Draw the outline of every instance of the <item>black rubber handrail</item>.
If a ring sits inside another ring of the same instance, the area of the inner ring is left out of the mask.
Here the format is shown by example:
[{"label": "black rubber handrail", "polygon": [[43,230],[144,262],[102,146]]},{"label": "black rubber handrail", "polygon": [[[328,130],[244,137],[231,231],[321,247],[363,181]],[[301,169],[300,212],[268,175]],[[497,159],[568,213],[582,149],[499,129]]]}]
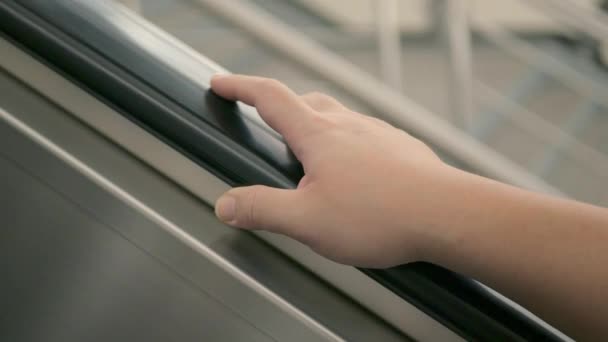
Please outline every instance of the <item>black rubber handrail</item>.
[{"label": "black rubber handrail", "polygon": [[[209,85],[188,77],[171,67],[171,63],[151,50],[175,48],[159,37],[147,37],[155,43],[144,46],[133,41],[139,34],[150,35],[145,28],[134,23],[117,24],[114,19],[127,20],[119,11],[103,1],[43,0],[2,0],[0,4],[0,32],[4,35],[120,112],[231,185],[262,184],[293,189],[303,174],[301,166],[278,136],[246,115],[253,108],[224,100],[209,91]],[[527,340],[560,341],[560,337],[472,280],[431,264],[415,263],[385,270],[361,269],[364,273],[468,340],[490,340],[513,341]],[[207,74],[215,72],[213,66],[202,63],[196,73]],[[104,13],[92,10],[97,4],[103,3]],[[194,57],[181,55],[184,60]]]}]

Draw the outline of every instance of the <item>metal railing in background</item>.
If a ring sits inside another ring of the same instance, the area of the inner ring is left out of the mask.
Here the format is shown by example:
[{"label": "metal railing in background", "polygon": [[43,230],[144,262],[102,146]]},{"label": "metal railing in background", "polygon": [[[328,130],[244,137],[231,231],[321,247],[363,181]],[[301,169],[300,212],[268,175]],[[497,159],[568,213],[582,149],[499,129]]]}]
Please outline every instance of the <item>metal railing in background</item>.
[{"label": "metal railing in background", "polygon": [[[470,25],[476,32],[503,51],[523,61],[538,70],[560,81],[566,87],[589,99],[591,103],[608,107],[608,90],[606,86],[589,77],[587,77],[560,59],[500,27],[477,21]],[[509,98],[480,81],[476,80],[475,89],[486,97],[502,103],[506,101],[509,108],[509,118],[520,127],[548,143],[547,155],[554,156],[561,150],[568,148],[572,153],[573,158],[582,162],[590,169],[594,169],[600,174],[608,174],[608,157],[594,148],[579,141],[572,130],[575,126],[569,126],[559,127],[549,122],[536,113],[526,108],[515,100]],[[544,176],[547,172],[547,163],[542,167],[535,167],[537,175]],[[586,110],[579,113],[587,113]]]},{"label": "metal railing in background", "polygon": [[[450,104],[452,123],[466,131],[472,127],[474,106],[472,90],[473,86],[473,77],[471,49],[471,31],[469,25],[469,2],[465,0],[443,0],[433,4],[433,13],[441,23],[438,28],[447,46],[446,52],[448,64],[449,80],[447,89]],[[376,9],[376,26],[380,64],[382,76],[386,83],[398,91],[402,92],[401,43],[401,30],[399,24],[399,4],[397,0],[380,0],[373,2]]]},{"label": "metal railing in background", "polygon": [[469,24],[469,0],[444,0],[443,20],[445,24],[443,28],[443,33],[446,38],[448,50],[449,72],[449,86],[448,93],[454,119],[459,126],[465,131],[469,131],[472,127],[474,106],[473,99],[473,71],[471,37],[471,32]]},{"label": "metal railing in background", "polygon": [[[605,153],[581,141],[580,134],[583,127],[591,122],[594,114],[600,111],[602,107],[608,108],[608,84],[588,70],[580,69],[565,60],[498,25],[475,19],[470,25],[471,29],[499,49],[534,68],[536,73],[546,78],[550,77],[564,87],[578,94],[581,98],[578,108],[562,124],[558,125],[552,123],[527,108],[514,99],[510,99],[476,80],[476,90],[501,103],[508,102],[510,121],[546,143],[544,154],[537,162],[527,166],[530,171],[542,178],[547,178],[560,160],[565,157],[595,174],[600,182],[605,181],[602,175],[608,175],[608,159]],[[529,3],[554,19],[602,44],[608,43],[608,16],[592,6],[586,7],[573,1],[561,0],[543,0]]]},{"label": "metal railing in background", "polygon": [[124,5],[128,7],[130,9],[135,12],[141,12],[142,7],[141,0],[117,0],[120,2]]},{"label": "metal railing in background", "polygon": [[[449,54],[449,67],[451,79],[449,91],[450,104],[457,114],[453,117],[460,121],[466,113],[466,104],[470,104],[472,110],[471,94],[473,90],[485,98],[501,104],[506,113],[500,114],[503,118],[495,118],[494,122],[507,119],[524,131],[545,143],[544,153],[539,162],[527,166],[529,171],[545,179],[559,159],[559,155],[566,152],[570,159],[578,163],[598,175],[608,175],[608,157],[597,149],[582,142],[577,136],[582,126],[589,123],[593,115],[601,107],[608,108],[608,85],[584,73],[568,63],[499,25],[467,18],[467,1],[441,0],[443,25],[448,31],[444,33]],[[472,32],[478,34],[499,49],[533,67],[536,77],[546,79],[550,77],[581,96],[581,109],[572,113],[566,122],[560,126],[550,122],[514,99],[504,95],[473,77],[472,66],[472,47],[469,39]],[[585,7],[573,1],[561,0],[541,0],[529,4],[543,9],[545,13],[570,27],[583,33],[602,44],[608,44],[608,16],[593,6]],[[470,133],[477,136],[476,132],[457,122]]]},{"label": "metal railing in background", "polygon": [[[583,75],[563,61],[540,49],[502,28],[477,21],[471,22],[469,16],[469,0],[442,0],[440,5],[441,33],[445,38],[448,52],[449,85],[448,90],[453,123],[464,130],[471,132],[474,108],[473,99],[473,90],[480,84],[473,76],[471,36],[473,30],[504,51],[535,66],[539,69],[554,77],[584,96],[588,96],[598,103],[608,106],[608,99],[605,86]],[[587,13],[566,1],[546,0],[548,6],[553,7],[553,12],[561,17],[571,19],[565,14],[571,12],[578,13],[577,18],[586,20],[570,20],[574,26],[598,37],[602,34],[604,40],[608,35],[608,25],[601,20],[606,16],[601,13]],[[384,78],[389,85],[399,84],[401,80],[394,81],[395,77],[400,77],[400,66],[393,60],[399,57],[399,53],[392,53],[388,59],[386,25],[387,16],[377,16],[378,37],[380,49],[380,62]],[[549,123],[537,125],[538,121],[545,122],[536,114],[527,110],[526,118],[518,117],[518,122],[529,122],[531,126],[539,128],[541,136],[548,137],[553,141],[564,132],[544,128],[551,127]],[[385,1],[379,1],[374,3],[381,13],[389,10]],[[392,31],[391,50],[395,50],[395,45],[400,42]],[[559,141],[573,141],[578,148],[581,144],[571,137]],[[393,21],[395,15],[391,14]]]},{"label": "metal railing in background", "polygon": [[474,21],[471,26],[479,34],[503,51],[529,64],[533,65],[547,74],[561,81],[566,86],[577,92],[581,95],[591,98],[597,102],[608,106],[608,99],[606,86],[601,84],[595,80],[585,76],[565,62],[548,53],[519,37],[495,25]]},{"label": "metal railing in background", "polygon": [[[608,156],[598,151],[592,147],[582,143],[561,128],[546,120],[536,113],[524,107],[515,100],[509,98],[490,86],[480,81],[475,81],[475,89],[479,96],[489,99],[495,102],[503,103],[509,110],[509,119],[514,124],[545,142],[548,147],[546,153],[548,155],[553,155],[561,149],[568,147],[572,152],[573,158],[579,162],[593,169],[599,174],[608,174]],[[532,169],[538,170],[540,176],[544,176],[547,169],[546,167],[536,167]]]},{"label": "metal railing in background", "polygon": [[376,3],[376,20],[378,47],[382,75],[385,82],[399,92],[403,91],[402,80],[401,55],[401,32],[399,20],[399,0],[378,0]]},{"label": "metal railing in background", "polygon": [[[528,63],[561,81],[567,86],[598,103],[608,107],[608,99],[606,86],[584,75],[566,63],[503,28],[478,21],[471,21],[469,17],[470,9],[468,0],[439,0],[439,8],[440,30],[447,46],[448,54],[449,85],[448,90],[449,102],[452,112],[452,120],[455,125],[471,133],[474,107],[473,100],[473,89],[479,87],[479,81],[473,78],[471,34],[473,30],[507,53]],[[563,0],[543,0],[529,3],[530,5],[542,8],[560,20],[600,41],[608,41],[608,16],[600,11],[583,7],[574,2]],[[525,111],[524,117],[518,116],[516,120],[524,125],[528,124],[540,130],[536,132],[552,141],[571,142],[577,151],[593,149],[579,142],[567,131],[568,127],[561,129],[552,126],[533,112]],[[393,60],[399,57],[399,53],[391,53],[391,58],[387,57],[387,47],[386,16],[378,15],[377,21],[381,68],[388,84],[398,84],[402,80],[394,80],[400,73],[401,68],[393,68],[397,63]],[[385,1],[374,2],[379,12],[389,11]],[[391,51],[399,41],[392,31],[391,36]],[[590,154],[601,156],[602,161],[606,158],[599,152]],[[396,14],[391,14],[392,23]],[[481,87],[484,92],[489,89]],[[568,137],[564,138],[564,130]]]},{"label": "metal railing in background", "polygon": [[[534,64],[539,69],[560,80],[567,86],[599,103],[608,106],[608,99],[606,86],[582,74],[566,63],[510,32],[498,26],[478,21],[454,23],[461,20],[463,9],[466,5],[454,3],[467,3],[467,1],[451,0],[442,0],[446,2],[445,13],[445,19],[447,23],[452,23],[451,30],[458,32],[464,29],[474,31],[504,51],[530,64]],[[587,9],[567,0],[544,0],[533,2],[529,5],[549,10],[548,12],[569,25],[599,40],[608,40],[608,16],[599,11]],[[465,75],[469,75],[467,68],[471,63],[471,44],[465,39],[458,40],[450,38],[448,46],[452,50],[451,69]],[[450,90],[453,92],[453,103],[466,102],[470,98],[468,94],[462,94],[462,89],[468,87],[468,80],[462,80],[454,83]],[[468,62],[462,61],[468,57]]]},{"label": "metal railing in background", "polygon": [[582,6],[574,0],[538,0],[534,1],[528,1],[529,5],[543,9],[545,13],[550,15],[571,27],[583,32],[600,41],[608,42],[608,15],[593,7]]},{"label": "metal railing in background", "polygon": [[195,0],[199,3],[226,20],[241,28],[267,45],[291,58],[332,82],[378,111],[377,116],[424,138],[431,143],[484,175],[529,189],[562,196],[561,192],[519,166],[421,106],[367,73],[344,58],[339,56],[271,15],[257,5],[241,0]]}]

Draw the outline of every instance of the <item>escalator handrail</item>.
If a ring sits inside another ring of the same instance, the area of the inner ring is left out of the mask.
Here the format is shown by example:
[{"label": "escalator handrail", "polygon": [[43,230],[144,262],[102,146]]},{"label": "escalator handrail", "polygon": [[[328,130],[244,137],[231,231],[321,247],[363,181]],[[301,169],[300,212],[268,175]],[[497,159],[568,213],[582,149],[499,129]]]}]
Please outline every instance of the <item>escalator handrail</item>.
[{"label": "escalator handrail", "polygon": [[[279,137],[254,118],[255,110],[250,107],[225,101],[209,91],[208,77],[217,71],[214,65],[205,65],[204,60],[192,61],[193,57],[185,53],[174,57],[183,59],[183,65],[196,65],[196,71],[200,76],[193,79],[171,65],[177,62],[166,58],[159,50],[171,48],[166,41],[136,25],[116,24],[117,18],[103,17],[99,11],[103,5],[96,1],[53,1],[35,0],[27,1],[8,0],[0,2],[0,32],[25,48],[49,65],[96,96],[114,107],[123,114],[231,185],[262,183],[276,187],[293,188],[302,176],[302,168]],[[361,270],[366,274],[466,339],[535,340],[562,340],[556,334],[520,312],[509,303],[491,293],[472,280],[434,265],[417,263],[384,270]],[[144,43],[136,43],[141,36],[148,40]]]}]

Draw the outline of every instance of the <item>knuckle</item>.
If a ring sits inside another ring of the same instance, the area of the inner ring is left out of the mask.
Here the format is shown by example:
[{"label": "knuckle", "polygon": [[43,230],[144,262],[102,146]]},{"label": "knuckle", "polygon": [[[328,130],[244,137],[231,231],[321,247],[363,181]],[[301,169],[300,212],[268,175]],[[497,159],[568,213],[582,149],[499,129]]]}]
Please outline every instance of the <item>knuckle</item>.
[{"label": "knuckle", "polygon": [[317,91],[313,91],[304,95],[305,98],[312,102],[318,104],[316,105],[326,106],[337,107],[342,105],[333,97],[323,93]]},{"label": "knuckle", "polygon": [[323,249],[324,244],[323,242],[325,241],[321,235],[321,230],[316,227],[312,229],[307,229],[303,230],[298,237],[298,240],[308,246],[315,251],[319,251]]},{"label": "knuckle", "polygon": [[325,130],[337,128],[339,124],[337,119],[333,117],[325,115],[313,115],[311,118],[311,122],[315,128],[322,130]]},{"label": "knuckle", "polygon": [[390,126],[387,122],[382,120],[375,117],[370,116],[366,116],[370,122],[382,127],[386,127]]},{"label": "knuckle", "polygon": [[282,91],[285,87],[285,85],[278,81],[279,80],[269,78],[265,78],[260,80],[258,86],[265,91],[272,92]]},{"label": "knuckle", "polygon": [[319,101],[330,102],[332,102],[336,100],[332,97],[328,95],[317,91],[314,91],[310,93],[307,96],[313,99],[315,99]]}]

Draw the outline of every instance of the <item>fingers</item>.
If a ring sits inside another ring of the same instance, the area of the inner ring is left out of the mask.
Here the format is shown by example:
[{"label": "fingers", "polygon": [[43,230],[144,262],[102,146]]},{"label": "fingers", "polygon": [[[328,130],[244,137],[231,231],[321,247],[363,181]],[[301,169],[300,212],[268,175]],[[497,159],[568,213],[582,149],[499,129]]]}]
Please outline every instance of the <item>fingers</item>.
[{"label": "fingers", "polygon": [[216,214],[220,220],[230,225],[241,228],[250,229],[262,229],[292,236],[296,234],[292,231],[296,218],[297,214],[301,209],[303,202],[296,191],[272,188],[266,186],[257,185],[232,189],[218,199],[215,208]]},{"label": "fingers", "polygon": [[270,126],[285,137],[290,144],[290,137],[296,135],[299,131],[310,129],[313,120],[310,120],[313,113],[300,97],[283,84],[275,80],[258,77],[239,75],[215,75],[211,81],[211,86],[214,92],[223,97],[228,99],[241,101],[257,108],[258,112],[264,121]]},{"label": "fingers", "polygon": [[318,92],[311,92],[301,96],[301,99],[313,109],[319,111],[334,111],[346,109],[342,104],[332,97],[322,93]]}]

